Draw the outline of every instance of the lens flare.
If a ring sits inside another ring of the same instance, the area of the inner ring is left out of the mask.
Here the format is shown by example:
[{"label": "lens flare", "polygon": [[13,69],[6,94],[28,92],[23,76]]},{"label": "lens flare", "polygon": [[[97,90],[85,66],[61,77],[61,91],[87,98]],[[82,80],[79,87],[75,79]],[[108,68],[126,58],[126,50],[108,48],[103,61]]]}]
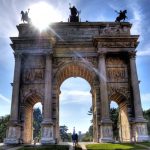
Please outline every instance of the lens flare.
[{"label": "lens flare", "polygon": [[30,9],[29,16],[31,19],[32,24],[38,28],[39,30],[43,30],[47,28],[48,27],[50,23],[54,22],[58,22],[61,21],[62,17],[60,12],[52,6],[49,4],[45,2],[40,2],[35,4],[34,4],[30,6]]}]

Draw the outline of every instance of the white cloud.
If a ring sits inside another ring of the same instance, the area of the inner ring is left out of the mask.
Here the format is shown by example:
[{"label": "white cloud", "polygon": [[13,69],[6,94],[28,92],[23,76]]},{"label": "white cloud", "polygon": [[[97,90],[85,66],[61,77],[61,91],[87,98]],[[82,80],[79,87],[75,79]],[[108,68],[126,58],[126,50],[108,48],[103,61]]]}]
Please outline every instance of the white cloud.
[{"label": "white cloud", "polygon": [[150,56],[150,50],[146,50],[142,51],[138,51],[137,54],[139,56]]},{"label": "white cloud", "polygon": [[142,106],[144,110],[150,109],[150,93],[146,93],[141,95],[141,100]]},{"label": "white cloud", "polygon": [[139,51],[137,51],[137,55],[140,56],[150,56],[150,44],[149,43],[145,43],[147,44],[140,46]]},{"label": "white cloud", "polygon": [[82,91],[74,90],[66,91],[68,90],[63,90],[61,94],[60,95],[60,102],[61,100],[63,104],[74,103],[84,103],[90,100],[91,100],[91,95],[89,91]]},{"label": "white cloud", "polygon": [[4,101],[10,104],[11,103],[10,99],[7,98],[1,94],[0,95],[0,100]]},{"label": "white cloud", "polygon": [[131,29],[131,33],[136,35],[140,35],[140,41],[143,40],[142,27],[142,20],[143,16],[141,12],[140,6],[136,3],[132,4],[134,3],[131,3],[130,7],[133,13],[133,18],[129,20],[130,23],[131,21],[133,25]]},{"label": "white cloud", "polygon": [[142,94],[141,97],[141,101],[144,102],[150,102],[150,93],[145,93],[147,94]]}]

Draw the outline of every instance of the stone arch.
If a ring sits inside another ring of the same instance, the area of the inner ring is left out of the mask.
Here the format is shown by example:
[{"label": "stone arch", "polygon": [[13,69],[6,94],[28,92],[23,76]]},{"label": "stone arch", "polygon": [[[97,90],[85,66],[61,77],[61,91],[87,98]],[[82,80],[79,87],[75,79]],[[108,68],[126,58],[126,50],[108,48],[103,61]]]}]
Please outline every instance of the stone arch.
[{"label": "stone arch", "polygon": [[30,144],[32,142],[33,138],[33,107],[36,103],[41,102],[42,105],[42,97],[39,93],[33,92],[31,92],[27,94],[24,100],[24,117],[23,130],[24,128],[23,133],[23,143],[28,144]]},{"label": "stone arch", "polygon": [[130,125],[129,120],[129,116],[128,112],[129,114],[128,107],[128,97],[124,96],[126,95],[119,92],[113,92],[113,94],[109,97],[110,101],[111,103],[111,101],[115,101],[118,104],[119,108],[118,107],[119,111],[118,122],[119,136],[119,140],[123,142],[129,142],[131,139]]},{"label": "stone arch", "polygon": [[65,80],[71,77],[80,77],[84,79],[90,84],[91,88],[92,100],[92,104],[94,112],[93,114],[94,124],[94,133],[93,131],[94,137],[94,141],[97,142],[99,134],[98,127],[98,118],[100,121],[100,110],[97,103],[100,101],[99,96],[99,81],[98,76],[95,70],[90,66],[82,62],[72,61],[74,62],[68,62],[60,66],[59,67],[56,73],[54,74],[53,89],[56,89],[53,91],[53,95],[56,99],[55,101],[53,97],[53,99],[56,103],[55,107],[54,109],[56,110],[56,114],[52,116],[56,116],[55,129],[56,127],[55,132],[56,138],[60,139],[59,138],[59,132],[58,134],[59,128],[59,101],[60,87],[64,80]]},{"label": "stone arch", "polygon": [[95,70],[94,66],[93,66],[89,64],[85,64],[84,62],[80,61],[71,61],[73,62],[68,62],[58,67],[57,71],[54,76],[54,79],[58,80],[56,81],[58,86],[60,86],[62,82],[66,79],[70,77],[81,77],[88,81],[92,87],[97,80],[98,80],[98,76],[96,71]]}]

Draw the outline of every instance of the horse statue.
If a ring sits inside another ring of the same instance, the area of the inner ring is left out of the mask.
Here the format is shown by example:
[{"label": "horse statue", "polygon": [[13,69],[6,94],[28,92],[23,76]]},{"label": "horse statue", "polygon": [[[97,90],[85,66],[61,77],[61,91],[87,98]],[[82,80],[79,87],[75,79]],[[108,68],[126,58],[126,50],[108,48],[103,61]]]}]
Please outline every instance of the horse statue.
[{"label": "horse statue", "polygon": [[116,18],[115,22],[121,22],[122,19],[123,21],[124,22],[127,17],[126,15],[127,11],[128,10],[121,11],[120,9],[120,12],[114,11],[116,12],[120,15]]},{"label": "horse statue", "polygon": [[23,11],[21,11],[21,16],[22,14],[21,21],[23,21],[23,24],[25,22],[30,23],[31,21],[32,20],[28,17],[29,11],[31,9],[27,9],[29,10],[25,12]]}]

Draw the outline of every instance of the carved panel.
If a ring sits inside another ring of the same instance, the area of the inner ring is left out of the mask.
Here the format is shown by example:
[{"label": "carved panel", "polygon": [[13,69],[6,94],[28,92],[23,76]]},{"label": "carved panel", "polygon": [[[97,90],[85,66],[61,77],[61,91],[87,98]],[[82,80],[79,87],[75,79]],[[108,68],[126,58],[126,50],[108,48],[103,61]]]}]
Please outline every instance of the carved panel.
[{"label": "carved panel", "polygon": [[99,45],[99,47],[103,48],[101,47],[106,48],[136,48],[137,44],[136,42],[100,42]]},{"label": "carved panel", "polygon": [[25,68],[44,68],[45,66],[45,57],[44,56],[40,56],[28,55],[24,55],[23,57],[22,66]]},{"label": "carved panel", "polygon": [[22,100],[23,101],[25,97],[28,97],[30,95],[36,95],[40,96],[41,100],[41,103],[43,101],[44,97],[44,92],[45,88],[44,84],[25,84],[24,86],[23,84],[20,90],[20,96]]},{"label": "carved panel", "polygon": [[147,133],[147,129],[146,124],[142,123],[144,124],[141,123],[140,125],[140,123],[136,125],[136,131],[138,136],[141,135],[146,135]]},{"label": "carved panel", "polygon": [[103,126],[102,129],[102,136],[105,137],[112,137],[112,127],[110,126]]},{"label": "carved panel", "polygon": [[44,81],[44,69],[40,69],[30,68],[29,69],[25,69],[23,75],[23,82],[25,83],[37,81]]},{"label": "carved panel", "polygon": [[130,95],[130,91],[128,83],[108,83],[108,94],[110,98],[114,93],[119,93],[123,95],[128,99],[129,99]]},{"label": "carved panel", "polygon": [[108,36],[123,35],[129,35],[130,33],[130,32],[129,28],[125,26],[123,27],[122,27],[119,25],[113,26],[115,27],[109,26],[109,23],[105,28],[101,28],[100,31],[100,36]]},{"label": "carved panel", "polygon": [[107,78],[108,82],[127,82],[128,81],[128,77],[127,68],[107,68]]},{"label": "carved panel", "polygon": [[108,57],[106,60],[106,65],[109,66],[126,66],[126,63],[122,58],[118,57]]}]

